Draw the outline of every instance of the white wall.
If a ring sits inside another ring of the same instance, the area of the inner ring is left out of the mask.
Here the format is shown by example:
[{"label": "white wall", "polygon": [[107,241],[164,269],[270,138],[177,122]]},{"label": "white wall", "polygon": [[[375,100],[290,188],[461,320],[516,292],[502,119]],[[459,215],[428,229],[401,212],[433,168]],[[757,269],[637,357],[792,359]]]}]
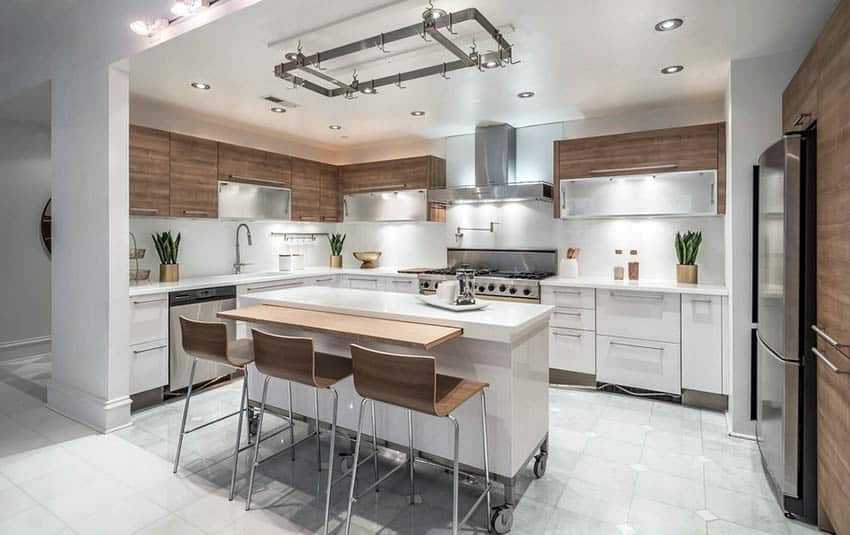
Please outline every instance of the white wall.
[{"label": "white wall", "polygon": [[731,389],[730,424],[732,431],[744,435],[754,435],[754,424],[750,419],[751,324],[752,282],[752,260],[754,253],[752,246],[752,169],[762,151],[781,137],[781,95],[804,57],[807,50],[796,50],[775,55],[732,61],[730,68],[729,85],[726,104],[727,122],[727,214],[725,224],[727,251],[725,268],[727,284],[730,289],[730,309],[729,320],[731,367],[730,385]]},{"label": "white wall", "polygon": [[50,332],[50,260],[42,243],[40,231],[41,213],[51,194],[50,127],[44,125],[3,120],[0,123],[0,226],[3,230],[0,234],[0,277],[0,300],[4,305],[0,310],[0,361],[6,355],[10,357],[44,352],[47,348]]}]

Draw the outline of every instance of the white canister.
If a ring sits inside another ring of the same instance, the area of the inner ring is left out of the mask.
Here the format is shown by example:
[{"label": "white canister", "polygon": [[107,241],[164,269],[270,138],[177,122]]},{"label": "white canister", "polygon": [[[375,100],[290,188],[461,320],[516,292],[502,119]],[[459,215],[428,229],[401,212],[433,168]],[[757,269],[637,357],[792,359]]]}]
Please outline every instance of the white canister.
[{"label": "white canister", "polygon": [[559,271],[559,277],[567,279],[574,279],[578,278],[579,267],[578,264],[578,260],[574,258],[562,258],[560,262]]},{"label": "white canister", "polygon": [[287,272],[292,271],[293,267],[293,263],[292,256],[294,255],[288,254],[279,254],[279,271],[283,272]]},{"label": "white canister", "polygon": [[436,293],[438,300],[450,304],[454,304],[457,302],[459,291],[459,282],[456,280],[447,280],[439,283],[436,290]]}]

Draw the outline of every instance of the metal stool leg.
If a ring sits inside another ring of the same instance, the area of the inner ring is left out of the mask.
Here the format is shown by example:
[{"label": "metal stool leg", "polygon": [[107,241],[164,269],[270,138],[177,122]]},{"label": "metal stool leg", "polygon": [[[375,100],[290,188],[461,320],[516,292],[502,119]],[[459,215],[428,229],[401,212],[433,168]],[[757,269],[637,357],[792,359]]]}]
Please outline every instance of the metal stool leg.
[{"label": "metal stool leg", "polygon": [[[293,403],[292,382],[288,381],[289,410],[289,414],[290,438],[290,445],[295,443],[294,437],[293,414]],[[295,459],[295,449],[293,446],[290,451],[290,457],[293,462]]]},{"label": "metal stool leg", "polygon": [[483,448],[484,460],[485,483],[487,490],[486,499],[487,503],[487,507],[485,515],[489,527],[491,504],[490,479],[489,466],[488,440],[487,431],[487,416],[486,397],[485,390],[481,389],[482,426]]},{"label": "metal stool leg", "polygon": [[[372,440],[374,455],[374,464],[375,480],[376,482],[380,479],[379,472],[378,445],[377,447],[376,421],[375,410],[375,403],[373,400],[371,403],[371,411],[372,433]],[[379,492],[379,488],[377,485],[374,491]]]},{"label": "metal stool leg", "polygon": [[409,449],[408,455],[409,457],[409,489],[410,493],[409,500],[410,505],[414,505],[416,501],[414,477],[415,452],[414,448],[413,429],[413,414],[412,410],[408,410],[408,427]]},{"label": "metal stool leg", "polygon": [[359,454],[362,436],[362,427],[363,413],[366,404],[369,400],[364,398],[361,402],[359,412],[354,454],[353,458],[350,488],[345,531],[345,535],[350,535],[350,531],[352,514],[352,507],[354,502],[357,471],[359,463]]},{"label": "metal stool leg", "polygon": [[315,409],[316,431],[317,464],[318,470],[320,473],[322,470],[322,457],[321,453],[320,430],[319,405],[319,401],[318,388],[314,388],[315,398]]},{"label": "metal stool leg", "polygon": [[325,502],[324,523],[324,535],[328,535],[329,512],[330,506],[333,481],[333,468],[335,456],[335,442],[338,407],[339,397],[338,393],[334,388],[329,388],[333,395],[333,409],[330,433],[329,460],[327,485]]},{"label": "metal stool leg", "polygon": [[458,517],[459,487],[459,425],[457,419],[452,415],[447,416],[452,422],[454,426],[454,448],[453,471],[453,490],[452,513],[452,535],[458,535],[459,526]]},{"label": "metal stool leg", "polygon": [[243,419],[246,409],[248,389],[248,379],[247,370],[244,370],[243,381],[243,386],[240,404],[240,411],[238,417],[237,429],[232,472],[229,495],[229,500],[232,501],[234,497],[240,445],[241,433],[242,429]]},{"label": "metal stool leg", "polygon": [[185,433],[186,424],[190,400],[192,392],[192,387],[197,363],[197,359],[193,357],[189,380],[187,394],[184,406],[180,431],[174,463],[173,469],[173,473],[177,473],[182,445]]},{"label": "metal stool leg", "polygon": [[272,377],[266,377],[263,388],[261,400],[260,411],[258,422],[256,441],[254,447],[253,461],[249,478],[249,482],[246,503],[246,511],[250,509],[256,468],[259,463],[259,449],[261,441],[262,425],[265,412],[265,407],[269,382]]}]

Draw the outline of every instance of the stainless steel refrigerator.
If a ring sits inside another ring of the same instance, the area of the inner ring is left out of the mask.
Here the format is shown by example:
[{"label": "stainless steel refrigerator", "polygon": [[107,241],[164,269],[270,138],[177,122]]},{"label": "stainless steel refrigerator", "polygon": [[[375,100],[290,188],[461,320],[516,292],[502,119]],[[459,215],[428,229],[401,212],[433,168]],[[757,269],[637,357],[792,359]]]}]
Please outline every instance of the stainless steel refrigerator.
[{"label": "stainless steel refrigerator", "polygon": [[816,172],[815,131],[788,135],[763,152],[758,162],[757,243],[756,334],[757,419],[756,434],[765,472],[776,497],[784,511],[791,516],[814,522],[816,515],[816,397],[815,364],[809,349],[814,343],[809,326],[815,323],[815,272]]}]

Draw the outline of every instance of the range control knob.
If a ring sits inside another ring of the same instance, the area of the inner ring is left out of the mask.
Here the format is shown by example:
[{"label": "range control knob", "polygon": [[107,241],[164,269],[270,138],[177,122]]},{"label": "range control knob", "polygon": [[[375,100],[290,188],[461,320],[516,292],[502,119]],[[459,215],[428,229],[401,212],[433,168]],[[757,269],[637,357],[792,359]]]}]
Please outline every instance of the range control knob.
[{"label": "range control knob", "polygon": [[509,293],[511,294],[515,294],[517,291],[517,289],[513,287],[511,289],[510,287]]},{"label": "range control knob", "polygon": [[491,284],[488,285],[488,289],[489,291],[493,291],[495,289],[495,285],[491,283]]},{"label": "range control knob", "polygon": [[529,288],[525,288],[523,291],[523,293],[526,297],[527,296],[531,294],[531,290]]},{"label": "range control knob", "polygon": [[477,287],[479,292],[483,292],[485,291],[485,287],[482,285]]},{"label": "range control knob", "polygon": [[501,292],[505,292],[506,290],[506,286],[503,284],[499,286],[499,291]]},{"label": "range control knob", "polygon": [[424,288],[428,288],[430,287],[430,283],[426,281],[423,282],[423,286]]}]

